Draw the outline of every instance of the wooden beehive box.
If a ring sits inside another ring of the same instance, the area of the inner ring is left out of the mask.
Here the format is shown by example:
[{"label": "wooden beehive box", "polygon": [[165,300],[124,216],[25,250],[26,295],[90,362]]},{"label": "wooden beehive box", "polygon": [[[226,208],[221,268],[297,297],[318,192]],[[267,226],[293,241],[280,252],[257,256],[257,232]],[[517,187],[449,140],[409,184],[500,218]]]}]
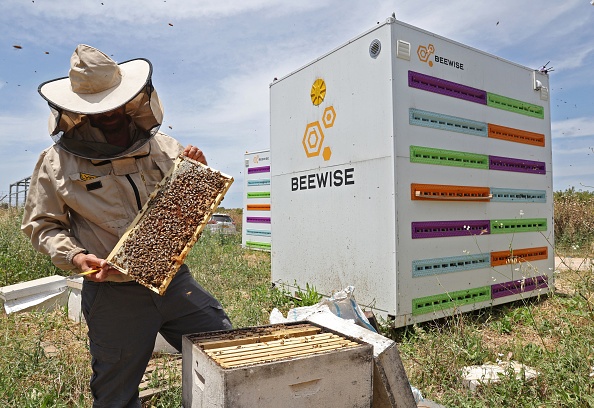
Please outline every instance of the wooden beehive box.
[{"label": "wooden beehive box", "polygon": [[205,226],[233,182],[233,178],[184,156],[180,156],[176,160],[172,168],[155,189],[142,209],[127,229],[106,260],[110,265],[158,294],[163,295]]},{"label": "wooden beehive box", "polygon": [[312,323],[295,322],[290,323],[188,335],[183,337],[182,352],[182,401],[185,408],[223,408],[333,407],[337,406],[353,408],[371,407],[372,393],[373,347],[362,341]]}]

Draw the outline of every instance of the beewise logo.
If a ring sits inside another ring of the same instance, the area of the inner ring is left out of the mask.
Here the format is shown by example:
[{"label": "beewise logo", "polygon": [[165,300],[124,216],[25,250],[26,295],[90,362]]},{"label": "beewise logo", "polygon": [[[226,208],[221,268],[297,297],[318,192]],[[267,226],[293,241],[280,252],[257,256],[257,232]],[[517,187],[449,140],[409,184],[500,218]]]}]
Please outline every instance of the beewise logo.
[{"label": "beewise logo", "polygon": [[420,61],[425,62],[431,67],[433,66],[433,61],[430,60],[431,55],[435,52],[435,47],[434,48],[433,44],[430,44],[426,46],[420,44],[417,50],[417,54],[420,60]]},{"label": "beewise logo", "polygon": [[[325,145],[325,138],[324,131],[333,127],[336,119],[336,112],[333,106],[329,106],[324,109],[321,121],[315,121],[307,124],[301,141],[306,156],[309,158],[317,157],[321,155],[324,161],[330,161],[332,154],[331,146]],[[351,185],[355,183],[354,176],[354,167],[349,168],[321,171],[316,172],[291,178],[291,191],[309,190],[330,187],[337,187]],[[315,106],[319,106],[324,100],[326,93],[326,85],[324,81],[319,78],[314,83],[311,90],[311,96],[312,102]]]},{"label": "beewise logo", "polygon": [[322,152],[322,156],[325,161],[330,160],[332,153],[331,146],[324,146],[324,130],[332,127],[336,118],[336,113],[333,106],[325,108],[322,118],[322,124],[318,121],[312,122],[306,125],[306,128],[302,139],[302,143],[305,153],[308,158],[319,156]]},{"label": "beewise logo", "polygon": [[435,52],[435,48],[433,44],[428,44],[427,46],[419,45],[417,50],[417,54],[420,61],[425,62],[431,67],[433,68],[434,62],[439,64],[446,65],[450,67],[458,69],[464,71],[464,65],[463,63],[450,58],[443,57],[439,55]]}]

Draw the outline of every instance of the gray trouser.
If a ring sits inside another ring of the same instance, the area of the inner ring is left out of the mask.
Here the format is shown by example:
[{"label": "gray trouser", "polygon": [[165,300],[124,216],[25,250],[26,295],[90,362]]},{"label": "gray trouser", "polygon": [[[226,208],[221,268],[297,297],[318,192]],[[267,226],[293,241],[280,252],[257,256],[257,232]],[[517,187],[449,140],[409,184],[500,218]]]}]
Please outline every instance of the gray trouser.
[{"label": "gray trouser", "polygon": [[220,303],[200,286],[190,274],[186,265],[182,265],[162,297],[136,282],[116,283],[108,282],[98,283],[85,280],[82,291],[82,309],[89,328],[90,351],[92,358],[92,374],[90,385],[95,407],[141,407],[138,397],[138,387],[151,356],[158,331],[176,350],[181,351],[182,335],[210,331],[231,329],[231,324]]}]

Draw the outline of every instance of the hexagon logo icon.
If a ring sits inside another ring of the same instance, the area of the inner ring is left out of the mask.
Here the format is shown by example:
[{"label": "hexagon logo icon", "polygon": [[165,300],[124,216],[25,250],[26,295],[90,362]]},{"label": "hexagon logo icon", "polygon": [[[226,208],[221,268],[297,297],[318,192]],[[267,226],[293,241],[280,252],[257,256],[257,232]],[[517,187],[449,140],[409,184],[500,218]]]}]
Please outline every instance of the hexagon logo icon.
[{"label": "hexagon logo icon", "polygon": [[302,141],[303,146],[306,153],[307,157],[313,157],[319,155],[323,144],[324,136],[320,123],[317,121],[308,124],[305,131]]},{"label": "hexagon logo icon", "polygon": [[336,117],[336,113],[333,107],[334,106],[330,106],[325,109],[322,120],[325,128],[329,128],[333,126]]},{"label": "hexagon logo icon", "polygon": [[330,160],[332,152],[330,147],[328,146],[326,147],[325,147],[323,151],[322,156],[324,159],[324,161],[326,161]]},{"label": "hexagon logo icon", "polygon": [[324,80],[319,77],[313,84],[311,88],[310,94],[312,102],[316,107],[321,104],[325,98],[326,94],[326,84]]},{"label": "hexagon logo icon", "polygon": [[421,62],[427,62],[429,66],[433,67],[433,63],[430,59],[429,61],[430,56],[434,53],[435,49],[432,43],[427,46],[419,45],[418,49],[417,50],[417,54]]}]

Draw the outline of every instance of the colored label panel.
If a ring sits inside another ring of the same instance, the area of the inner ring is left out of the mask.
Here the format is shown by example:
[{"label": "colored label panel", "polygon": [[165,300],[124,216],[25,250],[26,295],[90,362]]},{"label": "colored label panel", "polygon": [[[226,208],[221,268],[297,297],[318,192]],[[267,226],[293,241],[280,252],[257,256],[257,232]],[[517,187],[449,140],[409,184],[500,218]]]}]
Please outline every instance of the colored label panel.
[{"label": "colored label panel", "polygon": [[489,169],[489,156],[485,155],[461,152],[457,151],[417,146],[410,146],[410,161],[414,163],[419,163],[451,166],[484,169]]},{"label": "colored label panel", "polygon": [[536,133],[518,129],[492,124],[488,124],[488,137],[497,139],[543,147],[545,146],[545,134]]},{"label": "colored label panel", "polygon": [[521,262],[527,262],[539,260],[544,260],[548,259],[548,247],[536,247],[534,248],[513,249],[511,250],[491,252],[491,266],[497,266],[520,263]]},{"label": "colored label panel", "polygon": [[251,223],[255,223],[270,224],[271,222],[271,218],[269,217],[248,217],[250,216],[246,217],[246,222]]},{"label": "colored label panel", "polygon": [[270,192],[248,192],[247,194],[247,198],[251,199],[258,198],[270,198]]},{"label": "colored label panel", "polygon": [[248,168],[248,174],[268,173],[270,172],[270,166],[261,166],[259,167],[254,167]]},{"label": "colored label panel", "polygon": [[489,234],[490,228],[490,220],[461,220],[457,221],[440,221],[418,222],[412,222],[412,239],[446,237],[465,236]]},{"label": "colored label panel", "polygon": [[248,180],[247,183],[248,186],[259,186],[270,185],[270,179],[257,179],[255,180]]},{"label": "colored label panel", "polygon": [[460,186],[452,185],[422,184],[413,183],[411,186],[411,200],[427,200],[450,201],[470,201],[489,202],[491,195],[491,190],[487,187]]},{"label": "colored label panel", "polygon": [[250,211],[270,211],[270,204],[247,204],[247,210]]},{"label": "colored label panel", "polygon": [[256,236],[264,236],[268,237],[271,236],[271,231],[265,230],[250,229],[246,229],[246,233],[247,235]]},{"label": "colored label panel", "polygon": [[246,241],[246,247],[248,248],[259,249],[263,249],[270,250],[271,248],[271,243],[267,243],[254,241]]},{"label": "colored label panel", "polygon": [[412,314],[417,315],[429,313],[441,310],[448,309],[474,303],[491,300],[491,287],[489,286],[441,294],[413,299],[412,304]]},{"label": "colored label panel", "polygon": [[495,234],[525,232],[530,232],[547,231],[547,220],[544,218],[535,218],[533,219],[511,219],[495,220],[491,221],[491,233]]},{"label": "colored label panel", "polygon": [[448,115],[411,108],[409,111],[409,123],[412,125],[427,127],[436,129],[456,132],[478,136],[487,137],[488,133],[487,131],[488,127],[486,123],[471,120]]},{"label": "colored label panel", "polygon": [[494,170],[518,172],[538,174],[546,174],[546,165],[544,162],[521,159],[512,158],[496,156],[489,156],[489,169]]},{"label": "colored label panel", "polygon": [[418,260],[412,260],[412,274],[414,278],[419,277],[435,275],[469,270],[486,268],[490,267],[490,254],[486,253],[478,254],[428,259]]},{"label": "colored label panel", "polygon": [[529,116],[537,118],[544,119],[544,108],[541,106],[491,93],[487,93],[487,104],[488,106],[504,110]]},{"label": "colored label panel", "polygon": [[548,278],[545,274],[544,276],[530,277],[521,280],[517,280],[491,285],[491,295],[493,299],[514,295],[521,293],[525,293],[540,289],[548,288]]},{"label": "colored label panel", "polygon": [[528,203],[533,202],[542,203],[546,203],[546,190],[531,190],[517,189],[495,188],[490,189],[492,196],[491,201],[504,202],[515,202]]},{"label": "colored label panel", "polygon": [[487,101],[487,92],[479,89],[473,88],[468,86],[412,71],[408,71],[409,86],[415,88],[448,96],[486,105]]}]

